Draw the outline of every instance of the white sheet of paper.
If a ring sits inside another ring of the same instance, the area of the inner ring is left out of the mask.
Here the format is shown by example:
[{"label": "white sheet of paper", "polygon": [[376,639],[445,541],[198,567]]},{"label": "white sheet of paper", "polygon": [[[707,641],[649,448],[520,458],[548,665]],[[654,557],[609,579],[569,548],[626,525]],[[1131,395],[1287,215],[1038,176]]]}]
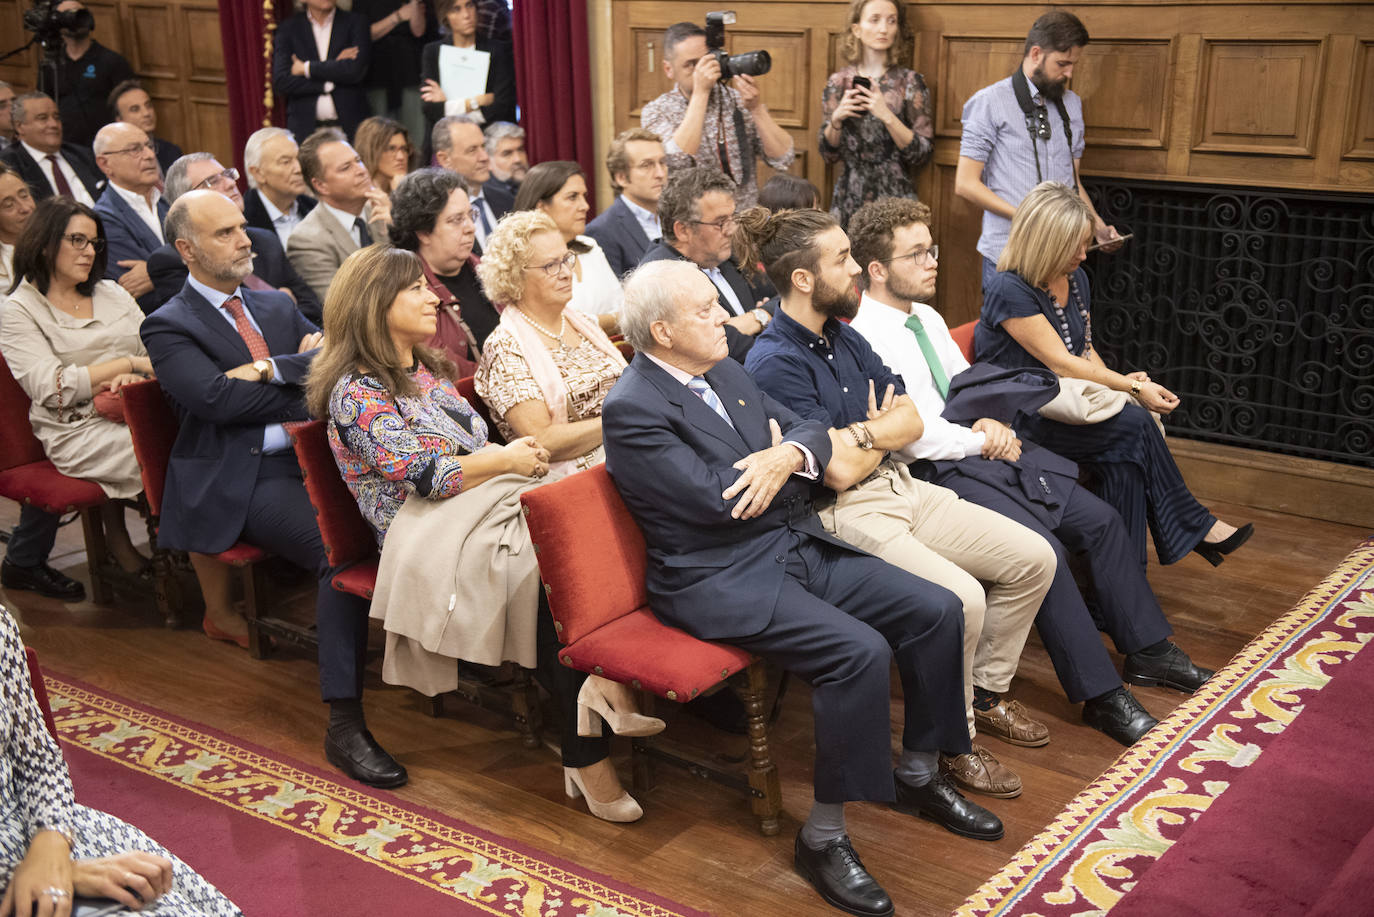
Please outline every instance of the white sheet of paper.
[{"label": "white sheet of paper", "polygon": [[461,100],[485,94],[491,55],[473,48],[458,48],[447,44],[441,46],[438,65],[440,86],[448,100]]}]

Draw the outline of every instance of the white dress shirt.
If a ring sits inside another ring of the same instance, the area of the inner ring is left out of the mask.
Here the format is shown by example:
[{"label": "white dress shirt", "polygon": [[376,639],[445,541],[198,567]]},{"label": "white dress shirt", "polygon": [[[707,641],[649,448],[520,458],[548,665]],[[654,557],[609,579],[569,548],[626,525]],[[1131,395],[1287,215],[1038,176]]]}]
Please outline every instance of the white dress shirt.
[{"label": "white dress shirt", "polygon": [[864,293],[858,313],[849,326],[864,337],[887,366],[902,377],[908,394],[916,405],[924,425],[922,437],[895,453],[905,460],[957,460],[981,454],[986,435],[940,417],[946,403],[935,385],[930,369],[914,334],[904,323],[910,313],[920,317],[948,379],[970,367],[942,318],[931,306],[913,302],[908,314],[873,299]]},{"label": "white dress shirt", "polygon": [[661,224],[657,213],[646,209],[633,202],[626,195],[621,195],[622,200],[637,221],[647,237],[652,242],[661,241]]},{"label": "white dress shirt", "polygon": [[743,315],[746,310],[739,301],[735,292],[718,267],[702,268],[703,273],[709,278],[730,304],[733,310],[733,315]]},{"label": "white dress shirt", "polygon": [[257,194],[281,242],[284,250],[294,228],[301,222],[299,200],[293,200],[289,209],[284,212],[278,209],[266,195],[262,193],[261,189],[256,189],[253,193]]},{"label": "white dress shirt", "polygon": [[355,221],[361,218],[366,219],[362,213],[355,215],[331,206],[321,200],[318,206],[324,207],[339,223],[343,227],[355,244],[361,247],[361,236]]},{"label": "white dress shirt", "polygon": [[[59,151],[55,156],[75,200],[92,208],[95,204],[81,179]],[[47,158],[49,154],[43,152],[21,141],[23,147],[39,165],[55,194],[57,193],[57,185],[53,176],[53,163],[49,162]]]},{"label": "white dress shirt", "polygon": [[[336,11],[332,10],[322,23],[318,23],[307,11],[306,15],[312,30],[320,62],[329,61],[329,48]],[[338,120],[338,114],[331,95],[336,85],[331,81],[326,81],[316,103],[316,120],[321,121],[329,121]],[[306,78],[310,78],[310,62],[305,62]]]},{"label": "white dress shirt", "polygon": [[151,207],[149,198],[140,193],[126,189],[111,181],[109,185],[131,208],[156,236],[160,242],[165,242],[162,225],[157,215],[157,205],[162,196],[160,191],[155,187],[151,190]]}]

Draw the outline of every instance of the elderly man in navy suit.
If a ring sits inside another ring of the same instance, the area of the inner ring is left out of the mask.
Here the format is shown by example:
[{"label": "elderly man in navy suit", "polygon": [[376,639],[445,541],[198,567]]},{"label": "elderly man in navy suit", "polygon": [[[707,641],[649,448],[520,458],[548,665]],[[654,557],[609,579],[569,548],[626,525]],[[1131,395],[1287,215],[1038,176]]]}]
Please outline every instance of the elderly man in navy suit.
[{"label": "elderly man in navy suit", "polygon": [[168,207],[157,187],[161,179],[154,144],[141,128],[125,122],[112,122],[97,131],[93,146],[97,164],[108,180],[106,188],[93,209],[102,216],[108,249],[107,276],[118,281],[139,303],[145,313],[157,306],[153,283],[149,278],[147,262],[149,255],[163,244],[163,225]]},{"label": "elderly man in navy suit", "polygon": [[660,196],[668,177],[667,158],[662,141],[657,134],[639,127],[618,134],[610,145],[606,162],[613,186],[619,194],[611,206],[587,225],[586,234],[596,240],[617,276],[623,275],[638,265],[646,252],[663,238],[657,210]]},{"label": "elderly man in navy suit", "polygon": [[[963,754],[971,748],[963,714],[961,666],[962,620],[960,601],[953,593],[882,562],[825,532],[812,506],[814,481],[843,489],[869,475],[881,457],[817,422],[803,420],[761,392],[738,363],[729,359],[716,287],[693,265],[678,260],[641,266],[628,280],[621,327],[638,353],[606,399],[602,416],[608,471],[645,537],[649,559],[646,585],[654,614],[702,639],[722,641],[765,656],[811,684],[815,726],[814,808],[795,841],[795,864],[828,903],[854,914],[890,915],[893,903],[857,859],[845,831],[843,803],[871,799],[924,815],[943,803],[937,751]],[[894,775],[891,763],[889,668],[895,657],[906,700],[901,758]],[[998,818],[952,793],[988,835],[1002,836]],[[874,404],[869,422],[881,425],[884,409]]]},{"label": "elderly man in navy suit", "polygon": [[372,786],[395,787],[407,781],[406,770],[375,741],[365,725],[361,701],[368,623],[368,602],[332,588],[332,574],[284,423],[307,420],[302,387],[321,336],[284,292],[249,290],[241,284],[252,268],[252,252],[240,207],[218,192],[207,189],[185,193],[170,209],[165,229],[190,269],[184,290],[146,319],[140,330],[159,380],[182,419],[167,473],[159,539],[165,547],[189,551],[207,602],[206,632],[213,637],[241,642],[244,624],[227,605],[228,571],[208,557],[241,540],[259,546],[318,575],[317,609],[321,691],[331,708],[324,749],[329,762],[354,779]]}]

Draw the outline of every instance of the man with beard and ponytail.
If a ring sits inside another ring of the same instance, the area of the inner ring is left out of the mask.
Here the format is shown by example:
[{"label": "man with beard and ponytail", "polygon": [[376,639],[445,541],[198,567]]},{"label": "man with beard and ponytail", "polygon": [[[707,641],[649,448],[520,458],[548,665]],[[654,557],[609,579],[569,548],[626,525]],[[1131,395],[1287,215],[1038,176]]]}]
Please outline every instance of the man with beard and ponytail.
[{"label": "man with beard and ponytail", "polygon": [[[850,254],[850,242],[831,215],[814,209],[768,213],[760,207],[743,214],[737,240],[748,263],[763,263],[782,297],[779,309],[748,355],[744,366],[763,391],[802,417],[842,430],[857,446],[885,456],[867,477],[821,504],[818,516],[828,532],[959,596],[963,607],[962,686],[966,726],[971,739],[975,733],[974,700],[1008,711],[1012,730],[1024,746],[1048,743],[1048,729],[1016,702],[1003,703],[1029,630],[1055,572],[1055,554],[1047,542],[1032,531],[988,509],[963,501],[952,490],[912,478],[901,450],[922,436],[923,420],[898,377],[885,366],[865,340],[840,320],[854,318],[861,299],[855,283],[862,270]],[[991,841],[1002,835],[994,817],[962,797],[953,785],[1003,799],[1021,794],[1022,780],[976,743],[969,752],[941,755],[941,774],[920,801],[919,812],[957,834]],[[880,418],[870,420],[869,393],[886,409]]]},{"label": "man with beard and ponytail", "polygon": [[1022,63],[1012,75],[977,92],[964,105],[961,121],[962,131],[954,192],[984,210],[978,250],[983,257],[982,270],[984,285],[996,270],[995,265],[1008,238],[1013,212],[1027,193],[1042,181],[1058,181],[1075,189],[1093,213],[1095,238],[1110,251],[1119,246],[1117,230],[1100,219],[1079,179],[1079,164],[1085,145],[1082,99],[1066,87],[1090,36],[1078,17],[1064,10],[1053,10],[1038,17],[1026,38]]}]

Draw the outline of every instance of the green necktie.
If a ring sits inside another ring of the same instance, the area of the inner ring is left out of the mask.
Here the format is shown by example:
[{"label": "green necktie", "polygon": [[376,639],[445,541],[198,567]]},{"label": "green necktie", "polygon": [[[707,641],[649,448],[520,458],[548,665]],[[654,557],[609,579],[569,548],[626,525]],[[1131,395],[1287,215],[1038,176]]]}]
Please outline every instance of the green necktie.
[{"label": "green necktie", "polygon": [[905,324],[914,334],[942,399],[948,399],[949,381],[938,356],[935,352],[933,344],[918,315],[912,314],[906,320]]}]

